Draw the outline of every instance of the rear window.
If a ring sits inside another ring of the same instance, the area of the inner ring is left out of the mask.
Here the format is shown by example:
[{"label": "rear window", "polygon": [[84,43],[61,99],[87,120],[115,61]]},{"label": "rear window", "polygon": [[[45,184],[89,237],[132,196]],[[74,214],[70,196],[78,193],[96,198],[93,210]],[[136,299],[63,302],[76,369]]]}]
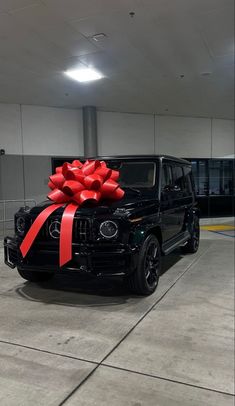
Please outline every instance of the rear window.
[{"label": "rear window", "polygon": [[178,166],[173,166],[173,174],[175,187],[176,185],[180,190],[184,190],[185,186],[184,180],[185,182],[184,175],[182,167],[177,165]]},{"label": "rear window", "polygon": [[186,192],[190,194],[190,192],[191,194],[193,190],[192,177],[192,171],[191,167],[186,167],[185,165],[184,169],[185,181]]}]

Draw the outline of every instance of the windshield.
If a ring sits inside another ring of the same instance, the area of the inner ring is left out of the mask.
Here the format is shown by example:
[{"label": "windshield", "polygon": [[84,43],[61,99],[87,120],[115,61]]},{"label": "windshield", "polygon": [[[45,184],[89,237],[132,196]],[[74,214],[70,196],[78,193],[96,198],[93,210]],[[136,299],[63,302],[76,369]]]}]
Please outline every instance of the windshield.
[{"label": "windshield", "polygon": [[116,169],[120,172],[120,176],[118,181],[122,188],[128,187],[135,188],[150,188],[155,185],[156,171],[156,164],[153,162],[131,162],[109,161],[108,164],[112,169]]}]

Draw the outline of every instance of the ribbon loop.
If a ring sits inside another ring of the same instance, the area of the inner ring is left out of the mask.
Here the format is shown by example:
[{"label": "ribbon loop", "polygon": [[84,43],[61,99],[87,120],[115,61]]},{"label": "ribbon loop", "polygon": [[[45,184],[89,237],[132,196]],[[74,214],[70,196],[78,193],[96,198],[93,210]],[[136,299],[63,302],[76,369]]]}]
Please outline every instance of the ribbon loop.
[{"label": "ribbon loop", "polygon": [[59,189],[63,186],[65,179],[62,173],[57,173],[55,174],[50,176],[49,178],[53,185],[56,185],[54,186],[59,188]]},{"label": "ribbon loop", "polygon": [[70,169],[69,169],[66,174],[66,179],[69,180],[74,180],[79,182],[83,182],[85,177],[81,169],[74,167]]},{"label": "ribbon loop", "polygon": [[85,176],[92,174],[100,165],[100,162],[95,160],[91,161],[86,161],[82,168],[82,170]]},{"label": "ribbon loop", "polygon": [[86,176],[84,180],[85,185],[88,189],[99,190],[103,182],[102,181],[102,177],[94,173],[94,174]]},{"label": "ribbon loop", "polygon": [[84,189],[84,185],[82,183],[71,180],[67,180],[69,181],[65,181],[63,187],[63,192],[66,194],[70,196],[74,196],[72,195],[76,194]]}]

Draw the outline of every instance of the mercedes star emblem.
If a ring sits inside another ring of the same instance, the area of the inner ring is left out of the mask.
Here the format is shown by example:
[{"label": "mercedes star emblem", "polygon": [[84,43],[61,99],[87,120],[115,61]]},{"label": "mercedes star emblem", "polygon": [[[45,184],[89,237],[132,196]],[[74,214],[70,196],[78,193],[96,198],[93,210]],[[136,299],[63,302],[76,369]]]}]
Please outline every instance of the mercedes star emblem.
[{"label": "mercedes star emblem", "polygon": [[60,227],[61,225],[60,221],[56,220],[52,222],[51,223],[49,227],[49,233],[51,237],[55,239],[59,239],[60,235]]}]

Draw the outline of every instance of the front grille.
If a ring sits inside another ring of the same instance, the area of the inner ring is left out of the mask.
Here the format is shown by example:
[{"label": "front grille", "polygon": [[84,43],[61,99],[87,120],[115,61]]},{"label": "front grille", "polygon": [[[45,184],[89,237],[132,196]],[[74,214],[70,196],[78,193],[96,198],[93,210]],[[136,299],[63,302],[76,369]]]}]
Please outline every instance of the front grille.
[{"label": "front grille", "polygon": [[[81,243],[82,242],[87,242],[91,240],[91,224],[89,219],[85,218],[75,218],[73,224],[73,242]],[[54,238],[50,235],[49,230],[51,223],[59,221],[61,224],[61,217],[56,216],[58,217],[50,217],[43,226],[38,236],[38,241],[43,241],[47,240],[54,241],[59,241],[59,239]]]},{"label": "front grille", "polygon": [[74,241],[82,242],[86,242],[90,240],[91,240],[91,227],[89,219],[79,218],[75,218],[73,228],[73,235]]}]

